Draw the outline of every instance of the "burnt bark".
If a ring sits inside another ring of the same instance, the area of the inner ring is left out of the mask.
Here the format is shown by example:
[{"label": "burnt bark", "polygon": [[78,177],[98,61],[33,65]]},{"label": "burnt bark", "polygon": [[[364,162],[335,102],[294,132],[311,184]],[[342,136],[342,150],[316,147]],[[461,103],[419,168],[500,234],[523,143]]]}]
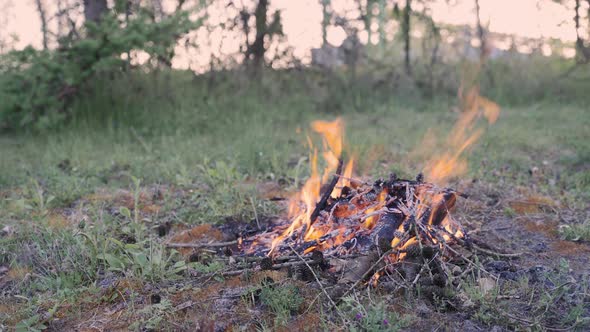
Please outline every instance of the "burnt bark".
[{"label": "burnt bark", "polygon": [[339,180],[342,172],[343,161],[344,160],[340,159],[337,168],[336,173],[333,177],[326,190],[310,216],[310,227],[315,222],[320,213],[326,206],[327,201]]},{"label": "burnt bark", "polygon": [[384,252],[391,249],[391,243],[395,235],[397,230],[404,220],[404,216],[400,214],[396,214],[386,213],[381,216],[371,234],[374,243],[381,252]]}]

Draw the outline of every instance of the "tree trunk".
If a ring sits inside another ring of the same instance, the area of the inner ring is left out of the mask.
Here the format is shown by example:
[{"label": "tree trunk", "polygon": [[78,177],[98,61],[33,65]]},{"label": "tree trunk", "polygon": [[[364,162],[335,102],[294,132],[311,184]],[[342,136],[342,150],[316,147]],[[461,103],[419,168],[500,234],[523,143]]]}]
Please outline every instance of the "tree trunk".
[{"label": "tree trunk", "polygon": [[574,12],[574,19],[576,34],[576,51],[577,59],[584,59],[585,57],[585,50],[584,43],[579,31],[580,29],[580,16],[579,12],[580,8],[580,0],[575,0]]},{"label": "tree trunk", "polygon": [[162,19],[165,15],[162,4],[161,0],[151,0],[154,13],[155,22],[156,21],[158,21]]},{"label": "tree trunk", "polygon": [[178,0],[177,3],[175,10],[175,12],[177,12],[182,9],[182,7],[186,1],[187,0]]},{"label": "tree trunk", "polygon": [[48,35],[47,24],[46,9],[43,1],[41,0],[35,0],[36,4],[38,13],[41,21],[41,27],[42,37],[43,49],[46,50],[48,49]]},{"label": "tree trunk", "polygon": [[[575,0],[575,6],[574,8],[575,12],[574,19],[576,34],[576,55],[577,61],[582,63],[586,63],[590,62],[590,48],[585,45],[584,41],[579,32],[580,26],[580,16],[579,12],[580,8],[580,0]],[[587,0],[589,4],[590,4],[590,0]]]},{"label": "tree trunk", "polygon": [[322,46],[327,45],[327,28],[329,24],[330,17],[328,9],[329,3],[330,5],[330,0],[321,0],[322,10],[322,15],[323,13],[322,20]]},{"label": "tree trunk", "polygon": [[386,14],[386,0],[379,0],[379,42],[382,47],[384,46],[386,39],[385,29],[385,25],[387,21]]},{"label": "tree trunk", "polygon": [[267,33],[267,14],[268,10],[269,0],[258,0],[255,12],[256,30],[256,37],[250,48],[250,53],[252,56],[252,60],[253,64],[257,67],[264,63],[265,48],[264,43],[264,38]]},{"label": "tree trunk", "polygon": [[58,37],[62,37],[64,33],[65,27],[63,16],[63,9],[64,11],[63,4],[62,0],[57,0],[57,16],[56,14],[57,22],[57,35]]},{"label": "tree trunk", "polygon": [[360,14],[360,18],[364,25],[364,27],[367,32],[367,44],[370,44],[371,40],[372,33],[371,28],[372,14],[371,10],[372,2],[371,0],[367,0],[364,4],[362,0],[357,0],[357,7]]},{"label": "tree trunk", "polygon": [[411,76],[410,47],[411,49],[410,40],[410,30],[411,24],[410,20],[411,8],[411,0],[406,0],[405,9],[404,7],[403,13],[402,30],[404,41],[404,61],[406,73]]},{"label": "tree trunk", "polygon": [[107,12],[108,8],[107,4],[107,0],[83,0],[84,8],[84,15],[86,22],[90,22],[99,23],[103,15]]},{"label": "tree trunk", "polygon": [[485,33],[483,27],[481,23],[480,12],[480,7],[479,0],[475,0],[476,19],[477,29],[478,38],[480,41],[480,60],[482,64],[485,59],[486,55],[486,46],[487,48]]}]

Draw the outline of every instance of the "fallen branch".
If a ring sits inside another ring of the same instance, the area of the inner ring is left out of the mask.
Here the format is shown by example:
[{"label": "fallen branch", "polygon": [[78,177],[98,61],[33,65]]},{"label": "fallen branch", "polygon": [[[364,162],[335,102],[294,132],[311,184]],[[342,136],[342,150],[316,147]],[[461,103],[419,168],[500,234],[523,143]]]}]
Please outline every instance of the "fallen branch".
[{"label": "fallen branch", "polygon": [[166,247],[171,248],[213,248],[224,247],[234,245],[238,243],[238,240],[233,240],[235,241],[221,242],[199,243],[170,243],[166,244]]},{"label": "fallen branch", "polygon": [[[496,251],[488,244],[480,241],[476,239],[471,239],[472,243],[468,243],[464,240],[457,237],[446,229],[442,227],[438,229],[445,231],[444,232],[448,235],[455,241],[461,245],[467,248],[472,248],[481,253],[491,256],[511,258],[520,257],[525,253],[503,253]],[[490,249],[485,249],[480,246],[486,246]]]}]

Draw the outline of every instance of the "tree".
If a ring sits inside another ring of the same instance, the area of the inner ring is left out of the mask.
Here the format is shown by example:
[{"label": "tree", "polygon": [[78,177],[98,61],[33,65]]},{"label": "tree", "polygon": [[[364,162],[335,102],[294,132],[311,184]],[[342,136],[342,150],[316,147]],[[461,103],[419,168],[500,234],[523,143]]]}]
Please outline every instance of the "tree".
[{"label": "tree", "polygon": [[[590,47],[585,45],[585,43],[579,31],[581,27],[580,20],[580,0],[575,0],[574,12],[575,12],[574,16],[574,20],[576,33],[576,53],[578,61],[583,62],[581,63],[586,63],[590,62]],[[587,1],[590,6],[590,0],[587,0]],[[590,21],[590,14],[588,18]]]},{"label": "tree", "polygon": [[108,11],[107,0],[83,0],[84,10],[84,15],[86,22],[90,22],[99,23],[103,15]]},{"label": "tree", "polygon": [[272,16],[272,19],[269,23],[267,19],[270,0],[258,0],[254,13],[256,34],[253,43],[249,42],[248,37],[250,30],[248,23],[250,15],[246,10],[242,10],[240,14],[242,19],[243,29],[246,36],[246,50],[245,55],[246,61],[248,61],[256,67],[260,67],[264,63],[264,59],[267,49],[267,45],[265,45],[265,39],[269,39],[276,35],[283,35],[281,20],[280,11],[275,11]]},{"label": "tree", "polygon": [[[580,18],[581,18],[580,14],[581,0],[573,0],[573,7],[574,14],[573,18],[575,30],[576,38],[575,44],[576,54],[576,61],[580,64],[590,63],[590,46],[586,46],[586,43],[580,33],[581,25]],[[554,2],[564,5],[569,10],[571,10],[569,6],[572,2],[567,0],[554,0]],[[590,32],[590,10],[589,8],[588,19],[588,28]],[[590,0],[586,0],[589,6],[590,6]],[[570,70],[569,72],[565,74],[569,74]]]},{"label": "tree", "polygon": [[321,0],[322,10],[322,46],[327,44],[327,28],[330,22],[330,11],[329,13],[330,0]]},{"label": "tree", "polygon": [[154,14],[154,19],[157,20],[161,20],[165,15],[162,4],[162,1],[160,0],[153,0],[151,1]]},{"label": "tree", "polygon": [[387,20],[386,13],[386,0],[378,0],[379,6],[379,26],[378,24],[379,30],[379,41],[380,45],[384,45],[386,40],[385,29],[385,25]]},{"label": "tree", "polygon": [[250,45],[248,54],[252,56],[253,63],[256,65],[260,65],[263,62],[264,58],[265,49],[264,44],[264,38],[267,32],[266,30],[267,26],[266,22],[269,0],[259,0],[257,4],[255,12],[255,16],[256,36],[254,42]]},{"label": "tree", "polygon": [[48,35],[47,20],[47,16],[45,4],[43,0],[35,0],[35,2],[40,19],[41,23],[42,40],[43,48],[44,50],[48,49]]},{"label": "tree", "polygon": [[402,18],[402,33],[404,41],[404,64],[407,75],[411,75],[412,69],[411,71],[410,52],[410,47],[411,40],[410,35],[411,21],[410,23],[411,17],[411,10],[412,12],[411,4],[411,0],[406,0]]},{"label": "tree", "polygon": [[485,32],[481,22],[480,13],[480,7],[479,0],[475,0],[475,5],[476,21],[478,38],[480,42],[480,60],[482,64],[485,59],[486,55],[486,46],[487,48],[486,41]]}]

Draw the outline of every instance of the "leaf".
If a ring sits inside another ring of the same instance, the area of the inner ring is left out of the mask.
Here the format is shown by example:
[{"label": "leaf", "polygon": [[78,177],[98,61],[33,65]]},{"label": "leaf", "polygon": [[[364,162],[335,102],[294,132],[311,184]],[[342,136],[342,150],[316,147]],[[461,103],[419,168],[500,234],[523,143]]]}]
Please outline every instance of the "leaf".
[{"label": "leaf", "polygon": [[186,265],[185,261],[177,261],[172,267],[172,272],[175,274],[179,272],[185,271],[187,269],[187,265]]},{"label": "leaf", "polygon": [[46,206],[50,204],[55,198],[55,196],[51,195],[47,198],[47,199],[45,203]]},{"label": "leaf", "polygon": [[131,214],[130,210],[126,207],[123,206],[122,208],[121,206],[119,210],[120,214],[129,219],[131,219]]},{"label": "leaf", "polygon": [[123,271],[125,268],[123,261],[114,255],[108,253],[104,253],[104,258],[108,265],[109,265],[109,269],[120,271]]},{"label": "leaf", "polygon": [[143,271],[147,266],[149,261],[148,260],[147,256],[143,253],[138,253],[134,254],[134,260],[140,267]]}]

